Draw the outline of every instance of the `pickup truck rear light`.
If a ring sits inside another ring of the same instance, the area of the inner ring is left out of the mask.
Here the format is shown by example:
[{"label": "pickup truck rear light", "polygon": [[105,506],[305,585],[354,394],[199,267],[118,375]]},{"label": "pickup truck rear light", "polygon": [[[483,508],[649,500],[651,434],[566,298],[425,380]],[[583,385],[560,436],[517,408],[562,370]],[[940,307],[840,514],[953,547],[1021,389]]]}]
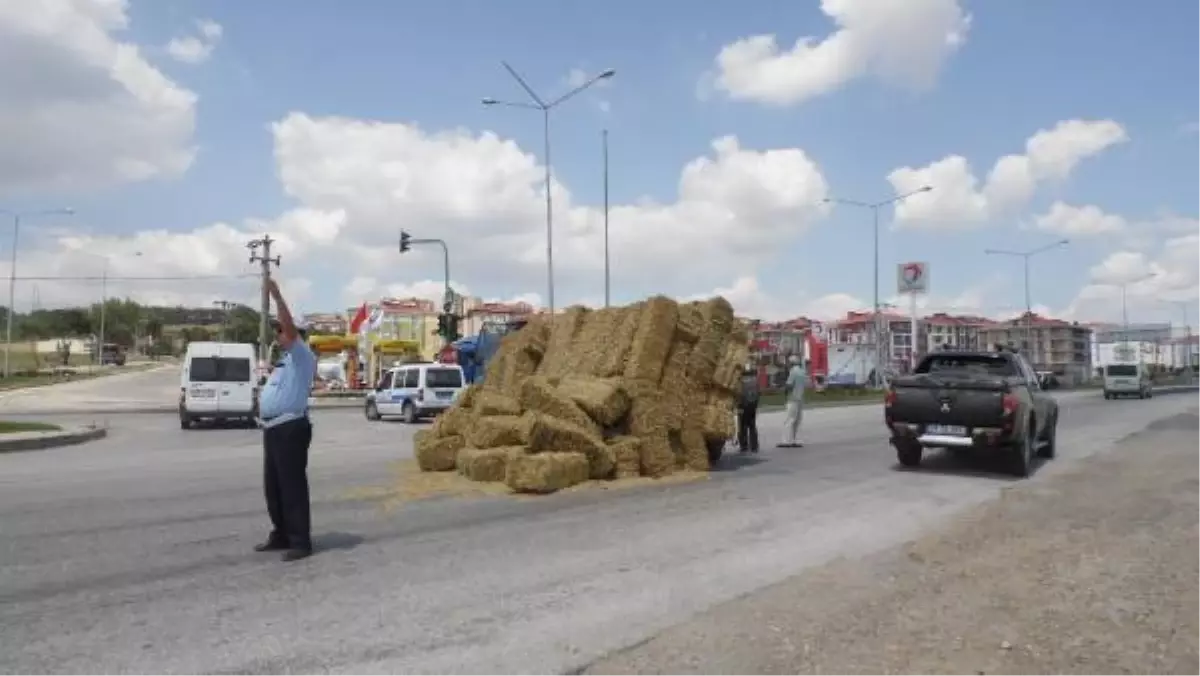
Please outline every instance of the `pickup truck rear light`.
[{"label": "pickup truck rear light", "polygon": [[885,391],[884,402],[885,407],[889,407],[893,405],[896,399],[896,392],[893,388],[889,388]]},{"label": "pickup truck rear light", "polygon": [[1002,396],[1002,408],[1004,416],[1009,417],[1013,416],[1016,412],[1019,406],[1019,399],[1014,395],[1010,393],[1007,393]]}]

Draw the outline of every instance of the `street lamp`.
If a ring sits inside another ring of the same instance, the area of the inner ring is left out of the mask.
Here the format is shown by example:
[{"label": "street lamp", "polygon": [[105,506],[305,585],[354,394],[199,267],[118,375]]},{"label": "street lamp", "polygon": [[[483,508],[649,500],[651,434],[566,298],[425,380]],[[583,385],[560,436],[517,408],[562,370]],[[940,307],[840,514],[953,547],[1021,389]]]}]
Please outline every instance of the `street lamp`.
[{"label": "street lamp", "polygon": [[[1148,273],[1139,277],[1121,282],[1112,284],[1119,287],[1121,291],[1122,315],[1122,345],[1124,354],[1128,354],[1129,322],[1127,308],[1127,290],[1128,286],[1150,280],[1158,275],[1155,273]],[[1141,341],[1139,341],[1139,362],[1141,361],[1140,356],[1140,345]]]},{"label": "street lamp", "polygon": [[[1032,305],[1030,285],[1030,259],[1036,255],[1069,244],[1069,240],[1065,238],[1052,243],[1032,249],[1021,251],[986,249],[984,254],[1017,257],[1022,258],[1023,264],[1025,307],[1024,321],[1025,325],[1025,347],[1032,349],[1031,335],[1032,331]],[[1031,361],[1036,364],[1036,350],[1033,350]]]},{"label": "street lamp", "polygon": [[[100,254],[91,254],[99,257],[103,260],[101,297],[100,310],[100,320],[99,333],[97,341],[96,361],[102,366],[103,354],[103,346],[105,341],[106,323],[107,289],[107,278],[108,268],[111,260],[111,256]],[[132,254],[136,257],[142,256],[142,252],[137,251]]]},{"label": "street lamp", "polygon": [[932,186],[926,185],[910,192],[877,202],[869,202],[831,197],[826,197],[823,202],[868,209],[873,213],[873,314],[875,365],[877,382],[882,383],[883,364],[880,343],[880,328],[879,324],[880,308],[879,253],[880,236],[879,227],[879,212],[882,207],[901,202],[915,195],[932,191]]},{"label": "street lamp", "polygon": [[482,99],[482,104],[488,106],[498,105],[538,110],[542,112],[544,132],[545,188],[546,193],[547,267],[547,289],[549,309],[552,315],[555,307],[554,296],[553,253],[553,223],[551,190],[552,180],[550,130],[550,113],[552,109],[602,80],[609,79],[615,75],[615,70],[608,69],[594,76],[575,88],[556,98],[548,101],[539,96],[527,83],[517,71],[506,62],[501,62],[504,67],[530,97],[531,102],[518,102],[487,98]]},{"label": "street lamp", "polygon": [[[1185,371],[1189,382],[1191,382],[1192,376],[1192,334],[1189,317],[1189,307],[1193,305],[1195,301],[1169,300],[1164,300],[1159,302],[1161,302],[1177,306],[1180,310],[1182,315],[1185,335],[1184,340],[1183,361],[1185,365]],[[1172,360],[1176,353],[1172,352]]]},{"label": "street lamp", "polygon": [[8,307],[6,319],[6,337],[4,353],[4,369],[3,373],[5,378],[10,377],[10,353],[12,341],[13,323],[15,312],[15,293],[16,265],[21,219],[53,215],[72,215],[75,211],[71,208],[58,208],[25,212],[0,209],[0,213],[11,216],[13,220],[13,231],[10,258],[10,265]]}]

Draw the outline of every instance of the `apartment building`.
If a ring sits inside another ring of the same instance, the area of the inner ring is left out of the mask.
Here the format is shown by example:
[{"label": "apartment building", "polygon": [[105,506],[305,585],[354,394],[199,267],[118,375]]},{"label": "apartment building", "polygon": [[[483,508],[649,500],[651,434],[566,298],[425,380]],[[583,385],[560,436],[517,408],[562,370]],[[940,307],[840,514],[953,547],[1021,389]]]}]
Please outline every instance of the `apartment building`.
[{"label": "apartment building", "polygon": [[919,325],[919,356],[934,351],[951,348],[969,350],[985,348],[986,344],[979,342],[980,330],[993,324],[992,320],[981,317],[965,315],[952,315],[945,313],[937,313],[921,318]]},{"label": "apartment building", "polygon": [[987,347],[997,344],[1015,345],[1020,348],[1037,370],[1053,372],[1067,384],[1077,384],[1092,378],[1092,329],[1086,325],[1041,316],[1035,313],[1026,313],[1015,318],[980,328],[978,335],[981,346]]},{"label": "apartment building", "polygon": [[[883,353],[884,369],[896,372],[905,372],[910,368],[913,356],[914,343],[911,318],[888,310],[884,310],[879,313],[880,343]],[[829,328],[829,342],[836,344],[851,344],[874,345],[876,341],[876,332],[872,311],[853,311],[847,313],[846,317],[831,324]]]}]

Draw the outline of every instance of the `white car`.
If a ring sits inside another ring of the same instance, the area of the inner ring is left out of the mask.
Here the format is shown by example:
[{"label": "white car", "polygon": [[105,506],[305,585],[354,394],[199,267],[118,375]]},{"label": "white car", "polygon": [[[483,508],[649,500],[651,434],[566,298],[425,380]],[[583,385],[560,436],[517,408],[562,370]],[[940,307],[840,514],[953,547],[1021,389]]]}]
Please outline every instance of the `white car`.
[{"label": "white car", "polygon": [[1105,367],[1104,372],[1103,386],[1105,399],[1112,399],[1122,396],[1135,396],[1141,399],[1150,398],[1153,394],[1152,384],[1149,372],[1145,364],[1137,363],[1128,363],[1124,364],[1110,364]]},{"label": "white car", "polygon": [[243,343],[193,342],[188,346],[181,370],[179,412],[181,429],[191,429],[194,422],[201,419],[220,420],[237,420],[254,426],[258,414],[259,380],[255,370],[256,358],[254,345]]},{"label": "white car", "polygon": [[396,366],[383,373],[374,390],[368,393],[365,405],[365,414],[368,420],[378,420],[390,416],[400,416],[408,423],[414,423],[418,418],[435,415],[453,405],[464,388],[464,379],[461,367],[453,364],[426,363]]}]

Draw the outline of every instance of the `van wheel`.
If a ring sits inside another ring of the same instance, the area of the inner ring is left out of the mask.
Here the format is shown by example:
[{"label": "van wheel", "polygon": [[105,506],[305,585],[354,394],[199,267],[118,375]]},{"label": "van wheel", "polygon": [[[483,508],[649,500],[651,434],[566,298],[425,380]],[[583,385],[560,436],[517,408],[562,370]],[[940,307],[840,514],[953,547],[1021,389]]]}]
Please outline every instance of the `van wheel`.
[{"label": "van wheel", "polygon": [[193,426],[193,422],[189,416],[185,415],[180,415],[180,425],[182,430],[190,430]]},{"label": "van wheel", "polygon": [[367,401],[365,408],[365,416],[368,421],[377,421],[381,419],[381,416],[378,410],[376,402],[372,401]]},{"label": "van wheel", "polygon": [[414,424],[417,420],[417,412],[415,406],[410,402],[406,402],[402,408],[402,413],[403,419],[406,424]]}]

